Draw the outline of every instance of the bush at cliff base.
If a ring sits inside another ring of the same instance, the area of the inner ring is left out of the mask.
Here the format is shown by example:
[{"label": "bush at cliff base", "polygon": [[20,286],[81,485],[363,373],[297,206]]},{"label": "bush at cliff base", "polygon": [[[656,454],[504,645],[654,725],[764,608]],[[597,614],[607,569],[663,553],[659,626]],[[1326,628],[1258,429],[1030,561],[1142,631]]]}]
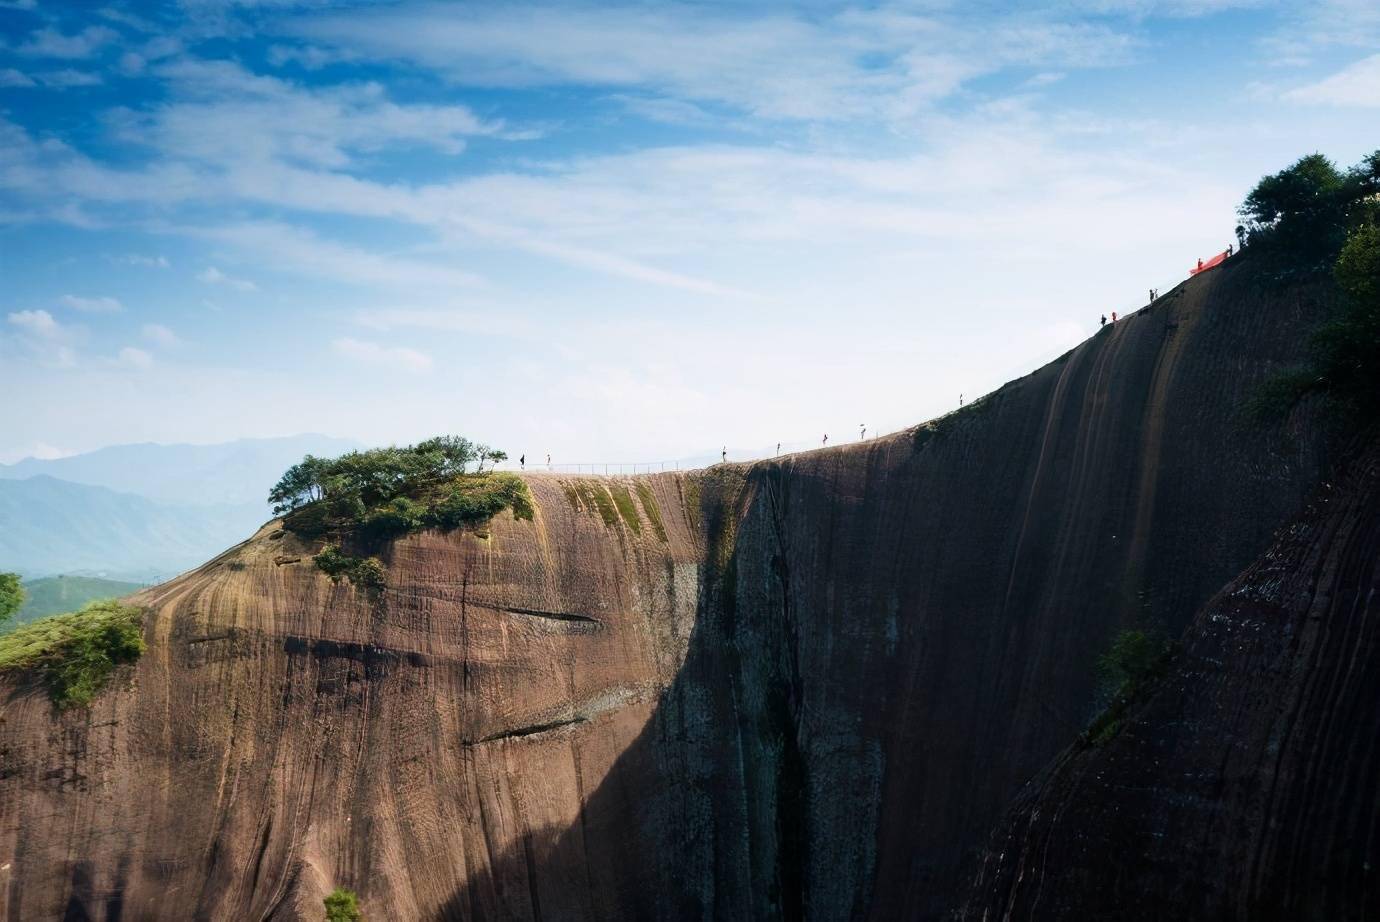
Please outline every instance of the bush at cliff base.
[{"label": "bush at cliff base", "polygon": [[41,675],[55,704],[60,708],[83,706],[90,703],[120,666],[137,660],[145,649],[142,631],[143,609],[113,600],[91,602],[79,611],[38,620],[0,638],[0,672],[35,670]]}]

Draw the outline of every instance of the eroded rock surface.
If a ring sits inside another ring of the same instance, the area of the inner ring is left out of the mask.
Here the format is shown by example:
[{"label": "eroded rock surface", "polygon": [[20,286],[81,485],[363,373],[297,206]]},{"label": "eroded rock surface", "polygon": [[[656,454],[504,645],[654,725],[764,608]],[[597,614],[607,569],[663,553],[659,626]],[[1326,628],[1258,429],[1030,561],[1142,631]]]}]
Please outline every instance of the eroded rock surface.
[{"label": "eroded rock surface", "polygon": [[1076,745],[1022,794],[1019,804],[992,841],[962,918],[985,920],[1046,918],[1360,920],[1380,916],[1380,452],[1379,445],[1357,460],[1338,482],[1324,485],[1303,515],[1281,531],[1271,549],[1222,591],[1192,624],[1171,670],[1106,743]]},{"label": "eroded rock surface", "polygon": [[[9,682],[0,737],[0,853],[3,918],[314,919],[333,885],[352,887],[374,918],[559,919],[939,918],[954,908],[968,870],[1012,799],[1092,717],[1095,659],[1122,626],[1155,622],[1173,633],[1266,547],[1273,528],[1300,509],[1324,467],[1321,440],[1302,417],[1285,432],[1243,429],[1238,409],[1268,374],[1298,358],[1306,332],[1326,310],[1326,289],[1271,290],[1253,284],[1246,261],[1204,275],[962,413],[888,438],[766,462],[624,481],[531,475],[536,521],[494,520],[487,536],[426,533],[398,541],[386,555],[389,589],[377,602],[314,571],[309,549],[272,526],[206,566],[147,593],[149,652],[125,684],[107,691],[88,712],[55,715],[39,689]],[[634,520],[591,497],[610,486],[636,498]]]}]

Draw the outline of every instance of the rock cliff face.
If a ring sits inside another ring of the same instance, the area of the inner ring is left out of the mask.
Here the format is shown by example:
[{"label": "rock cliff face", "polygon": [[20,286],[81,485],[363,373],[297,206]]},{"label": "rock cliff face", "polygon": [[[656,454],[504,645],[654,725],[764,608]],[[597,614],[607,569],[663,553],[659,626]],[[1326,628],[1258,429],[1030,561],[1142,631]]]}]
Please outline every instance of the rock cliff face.
[{"label": "rock cliff face", "polygon": [[1272,530],[1301,508],[1325,468],[1321,441],[1303,418],[1285,433],[1243,430],[1237,410],[1269,373],[1298,358],[1305,333],[1326,310],[1326,289],[1271,290],[1255,286],[1246,260],[1198,277],[1056,361],[955,415],[886,439],[750,465],[625,480],[531,476],[536,521],[494,520],[486,536],[426,533],[398,541],[386,556],[389,588],[378,602],[329,582],[276,524],[202,568],[146,593],[150,650],[125,685],[107,691],[89,712],[55,715],[39,689],[9,681],[0,738],[0,918],[318,918],[324,892],[349,885],[377,918],[530,919],[940,918],[960,903],[963,884],[1014,796],[1078,734],[1093,714],[1094,660],[1121,627],[1154,623],[1173,634],[1268,545]]},{"label": "rock cliff face", "polygon": [[1360,920],[1380,913],[1380,448],[1378,443],[1339,480],[1322,487],[1303,515],[1281,531],[1271,549],[1228,586],[1196,618],[1170,671],[1128,716],[1115,737],[1100,745],[1076,744],[1025,791],[987,853],[963,917],[989,920],[1039,918]]}]

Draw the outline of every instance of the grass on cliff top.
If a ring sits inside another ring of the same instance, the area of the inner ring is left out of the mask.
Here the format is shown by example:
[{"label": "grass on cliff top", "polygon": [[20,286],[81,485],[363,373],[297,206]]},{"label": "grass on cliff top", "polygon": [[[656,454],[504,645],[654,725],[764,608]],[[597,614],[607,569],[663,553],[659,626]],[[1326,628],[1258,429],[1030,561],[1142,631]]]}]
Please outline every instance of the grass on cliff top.
[{"label": "grass on cliff top", "polygon": [[44,618],[23,626],[0,638],[0,671],[33,669],[40,672],[54,702],[60,708],[88,705],[120,666],[137,660],[145,649],[142,631],[143,609],[113,600],[92,602],[76,612]]}]

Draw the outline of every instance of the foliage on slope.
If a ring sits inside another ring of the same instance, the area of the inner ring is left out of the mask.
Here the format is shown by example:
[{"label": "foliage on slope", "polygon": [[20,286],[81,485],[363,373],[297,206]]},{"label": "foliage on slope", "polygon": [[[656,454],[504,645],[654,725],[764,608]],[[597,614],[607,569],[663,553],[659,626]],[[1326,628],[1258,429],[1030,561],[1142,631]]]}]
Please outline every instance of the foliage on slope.
[{"label": "foliage on slope", "polygon": [[113,601],[92,602],[79,611],[45,618],[22,627],[0,638],[0,673],[15,670],[39,670],[55,704],[61,708],[88,705],[121,665],[137,660],[146,648],[142,634],[143,609]]}]

